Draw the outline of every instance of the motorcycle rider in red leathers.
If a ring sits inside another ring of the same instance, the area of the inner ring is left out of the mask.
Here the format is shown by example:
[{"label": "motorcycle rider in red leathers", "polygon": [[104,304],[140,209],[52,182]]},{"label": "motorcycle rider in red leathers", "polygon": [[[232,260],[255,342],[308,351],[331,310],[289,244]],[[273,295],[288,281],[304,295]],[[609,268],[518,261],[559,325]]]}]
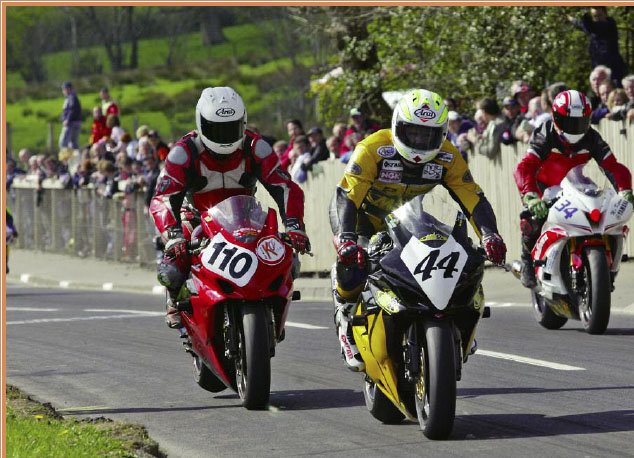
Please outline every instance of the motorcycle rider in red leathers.
[{"label": "motorcycle rider in red leathers", "polygon": [[591,106],[585,95],[575,90],[568,90],[558,94],[553,101],[552,110],[553,119],[542,124],[532,134],[527,152],[515,170],[514,177],[523,201],[528,211],[522,211],[520,224],[522,235],[522,261],[521,280],[524,287],[531,288],[537,286],[531,252],[533,247],[541,233],[541,228],[548,213],[548,208],[541,198],[542,191],[551,186],[558,185],[572,168],[594,159],[603,170],[622,197],[633,203],[631,174],[627,167],[617,161],[609,146],[595,129],[590,127]]},{"label": "motorcycle rider in red leathers", "polygon": [[187,250],[187,240],[191,234],[191,225],[181,222],[181,207],[185,198],[199,211],[207,210],[227,198],[236,195],[254,195],[256,181],[260,181],[275,200],[295,250],[301,254],[310,250],[310,244],[303,223],[304,209],[303,192],[279,166],[279,160],[269,144],[258,135],[246,129],[247,113],[241,97],[230,87],[204,88],[196,107],[196,118],[197,130],[189,133],[180,139],[170,151],[165,161],[165,167],[158,178],[155,194],[149,208],[165,245],[163,261],[158,267],[158,281],[168,289],[166,322],[170,328],[183,328],[175,304],[181,287],[187,278],[190,268]]}]

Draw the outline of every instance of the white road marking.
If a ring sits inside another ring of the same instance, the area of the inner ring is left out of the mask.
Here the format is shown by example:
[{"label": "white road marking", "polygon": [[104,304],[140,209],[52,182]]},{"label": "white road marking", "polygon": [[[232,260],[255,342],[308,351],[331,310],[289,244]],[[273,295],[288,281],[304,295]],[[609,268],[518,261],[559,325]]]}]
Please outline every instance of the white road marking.
[{"label": "white road marking", "polygon": [[50,323],[55,322],[72,322],[79,321],[102,320],[112,319],[133,318],[143,317],[144,318],[158,316],[163,314],[157,312],[157,315],[139,314],[131,314],[109,315],[93,316],[83,317],[61,318],[39,319],[26,320],[12,321],[7,321],[5,325],[28,324]]},{"label": "white road marking", "polygon": [[164,315],[164,312],[158,312],[141,310],[121,309],[84,309],[85,312],[103,312],[107,313],[112,312],[124,313],[135,314],[141,314],[151,316],[160,316]]},{"label": "white road marking", "polygon": [[482,350],[479,349],[475,355],[481,355],[518,362],[526,364],[549,368],[557,370],[568,371],[577,371],[586,370],[585,368],[550,362],[548,361],[530,358],[512,354],[501,353],[492,351]]},{"label": "white road marking", "polygon": [[165,294],[165,287],[160,285],[155,285],[152,290],[152,294],[158,295],[162,295]]},{"label": "white road marking", "polygon": [[54,312],[60,310],[57,308],[47,308],[25,307],[6,307],[7,312],[8,311],[29,311],[50,312]]},{"label": "white road marking", "polygon": [[284,325],[291,327],[295,327],[305,329],[330,329],[327,327],[317,326],[303,323],[291,322],[287,321]]},{"label": "white road marking", "polygon": [[59,287],[64,288],[69,288],[70,284],[70,282],[64,280],[59,282]]},{"label": "white road marking", "polygon": [[113,289],[113,283],[109,282],[105,282],[107,283],[103,283],[102,288],[104,290],[105,290],[109,291]]},{"label": "white road marking", "polygon": [[28,283],[31,275],[29,274],[21,274],[20,277],[20,281],[24,283]]}]

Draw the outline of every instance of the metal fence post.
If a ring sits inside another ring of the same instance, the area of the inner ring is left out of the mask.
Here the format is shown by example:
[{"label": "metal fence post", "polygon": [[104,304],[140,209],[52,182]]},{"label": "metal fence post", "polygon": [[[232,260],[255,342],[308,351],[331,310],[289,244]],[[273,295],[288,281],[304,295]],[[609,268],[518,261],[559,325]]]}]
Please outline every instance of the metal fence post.
[{"label": "metal fence post", "polygon": [[12,156],[13,151],[12,144],[12,128],[11,123],[7,123],[6,126],[6,146],[8,153],[8,155]]},{"label": "metal fence post", "polygon": [[51,240],[51,248],[53,252],[60,252],[60,244],[59,242],[61,234],[61,230],[59,222],[58,213],[58,209],[60,198],[58,194],[59,190],[55,189],[50,189],[49,191],[51,194],[51,208],[50,206],[51,214],[50,234]]},{"label": "metal fence post", "polygon": [[55,150],[54,130],[54,126],[53,122],[49,122],[48,124],[47,139],[47,151],[52,154]]}]

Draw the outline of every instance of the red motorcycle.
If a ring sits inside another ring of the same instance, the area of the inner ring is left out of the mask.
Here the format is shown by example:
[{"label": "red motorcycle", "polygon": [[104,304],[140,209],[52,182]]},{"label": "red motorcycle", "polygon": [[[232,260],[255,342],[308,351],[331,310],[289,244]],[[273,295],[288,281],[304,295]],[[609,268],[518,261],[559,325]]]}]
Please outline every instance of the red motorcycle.
[{"label": "red motorcycle", "polygon": [[267,406],[270,392],[271,365],[269,360],[274,356],[276,345],[284,339],[284,326],[291,300],[299,298],[299,292],[293,292],[293,250],[288,235],[278,233],[277,214],[272,208],[266,213],[256,199],[250,196],[232,196],[201,215],[201,225],[196,228],[190,242],[191,276],[185,284],[189,297],[176,303],[187,333],[186,350],[194,356],[194,376],[200,387],[212,392],[219,392],[227,388],[237,391],[246,409],[262,409]]}]

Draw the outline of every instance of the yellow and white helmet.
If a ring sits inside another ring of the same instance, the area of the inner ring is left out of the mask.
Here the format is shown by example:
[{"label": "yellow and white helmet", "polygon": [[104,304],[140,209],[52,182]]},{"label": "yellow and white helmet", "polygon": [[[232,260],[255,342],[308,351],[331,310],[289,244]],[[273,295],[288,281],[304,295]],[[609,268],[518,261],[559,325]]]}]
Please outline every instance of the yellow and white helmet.
[{"label": "yellow and white helmet", "polygon": [[394,110],[391,128],[394,145],[402,158],[409,162],[420,164],[430,161],[437,155],[446,137],[448,128],[448,110],[442,97],[435,93],[424,89],[416,89],[408,92],[400,99]]}]

